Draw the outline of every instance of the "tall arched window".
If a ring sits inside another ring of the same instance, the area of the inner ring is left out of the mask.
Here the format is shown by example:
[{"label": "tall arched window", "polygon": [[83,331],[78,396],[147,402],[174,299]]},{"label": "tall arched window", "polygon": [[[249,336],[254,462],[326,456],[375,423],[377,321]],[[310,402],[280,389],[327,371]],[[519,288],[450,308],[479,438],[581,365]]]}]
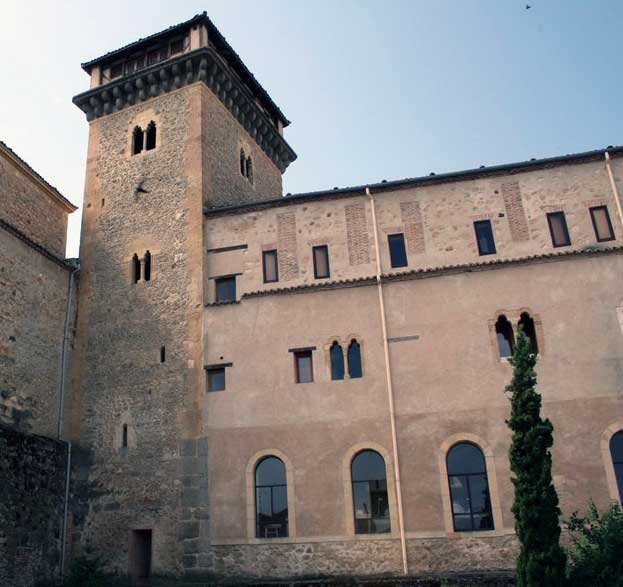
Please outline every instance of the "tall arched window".
[{"label": "tall arched window", "polygon": [[523,312],[520,317],[518,324],[518,326],[524,333],[528,338],[530,342],[530,349],[533,354],[538,354],[538,347],[535,324],[533,319],[528,312]]},{"label": "tall arched window", "polygon": [[133,131],[132,144],[132,154],[135,155],[141,153],[143,149],[144,135],[143,130],[138,126],[136,126]]},{"label": "tall arched window", "polygon": [[150,281],[151,277],[151,255],[149,251],[146,251],[144,258],[144,271],[143,275],[145,281]]},{"label": "tall arched window", "polygon": [[146,130],[146,134],[145,149],[147,150],[151,150],[155,149],[156,145],[156,140],[157,134],[156,125],[154,121],[150,121],[148,125]]},{"label": "tall arched window", "polygon": [[356,339],[352,339],[350,344],[348,348],[348,369],[350,378],[358,378],[362,377],[362,369],[361,352],[360,345]]},{"label": "tall arched window", "polygon": [[141,264],[137,254],[134,254],[132,260],[132,275],[133,283],[137,283],[140,279],[141,271]]},{"label": "tall arched window", "polygon": [[252,183],[253,183],[253,166],[251,157],[249,156],[246,161],[246,176],[248,180]]},{"label": "tall arched window", "polygon": [[288,536],[288,509],[287,490],[286,469],[284,464],[279,458],[272,456],[264,457],[256,466],[255,473],[256,530],[256,537],[261,538],[279,538]]},{"label": "tall arched window", "polygon": [[344,356],[343,351],[341,345],[337,341],[333,341],[333,342],[330,348],[331,376],[331,380],[343,380],[345,371],[344,366]]},{"label": "tall arched window", "polygon": [[497,320],[495,326],[495,330],[497,339],[499,354],[500,358],[504,358],[512,356],[514,349],[514,334],[512,326],[505,315],[500,315]]},{"label": "tall arched window", "polygon": [[454,526],[455,531],[470,531],[493,530],[494,526],[485,460],[481,448],[471,443],[463,442],[453,446],[447,454],[447,467]]},{"label": "tall arched window", "polygon": [[244,150],[242,148],[240,151],[240,172],[243,177],[247,177],[247,167],[246,163],[247,161]]},{"label": "tall arched window", "polygon": [[610,449],[619,495],[619,499],[623,504],[623,429],[612,436],[610,440]]},{"label": "tall arched window", "polygon": [[363,450],[354,457],[351,466],[351,471],[355,529],[355,533],[360,534],[386,533],[391,531],[390,515],[387,488],[386,471],[384,459],[378,452],[371,450]]}]

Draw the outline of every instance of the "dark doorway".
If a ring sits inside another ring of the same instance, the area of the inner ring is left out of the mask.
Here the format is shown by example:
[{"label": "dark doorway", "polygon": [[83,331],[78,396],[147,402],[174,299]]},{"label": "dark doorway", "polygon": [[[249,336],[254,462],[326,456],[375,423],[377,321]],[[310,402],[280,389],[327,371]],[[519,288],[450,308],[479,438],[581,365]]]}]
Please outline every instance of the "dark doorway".
[{"label": "dark doorway", "polygon": [[149,528],[145,530],[132,530],[130,539],[129,566],[130,575],[135,579],[140,579],[149,577],[151,568],[152,540],[152,532]]}]

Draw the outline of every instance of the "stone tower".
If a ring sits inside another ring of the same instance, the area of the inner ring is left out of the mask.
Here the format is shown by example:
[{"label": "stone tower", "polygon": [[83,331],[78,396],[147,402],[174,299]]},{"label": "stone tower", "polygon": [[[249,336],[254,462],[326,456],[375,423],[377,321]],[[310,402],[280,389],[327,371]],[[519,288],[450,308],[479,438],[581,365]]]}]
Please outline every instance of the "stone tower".
[{"label": "stone tower", "polygon": [[65,419],[65,432],[88,458],[84,476],[89,498],[85,513],[74,520],[74,543],[110,554],[110,569],[141,575],[148,572],[210,569],[208,503],[203,314],[207,288],[204,209],[279,197],[282,192],[281,174],[296,156],[281,135],[287,120],[205,13],[82,65],[91,78],[91,88],[73,99],[85,113],[90,125],[80,257],[81,269],[77,334],[72,373],[73,400]]}]

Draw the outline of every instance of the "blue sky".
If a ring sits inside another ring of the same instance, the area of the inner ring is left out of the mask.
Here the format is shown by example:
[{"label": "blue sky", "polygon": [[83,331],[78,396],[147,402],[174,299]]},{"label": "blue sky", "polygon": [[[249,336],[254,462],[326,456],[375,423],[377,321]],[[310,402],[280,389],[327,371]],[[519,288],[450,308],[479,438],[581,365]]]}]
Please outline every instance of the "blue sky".
[{"label": "blue sky", "polygon": [[[88,80],[79,63],[205,11],[292,122],[285,137],[300,157],[284,175],[284,194],[380,181],[581,151],[623,143],[623,118],[621,114],[623,35],[623,3],[619,0],[527,0],[533,8],[526,10],[526,0],[303,0],[219,1],[109,0],[105,2],[3,0],[0,10],[0,47],[3,94],[0,103],[0,137],[74,203],[81,206],[88,127],[83,114],[71,104],[72,96],[88,88]],[[79,213],[71,221],[68,254],[74,257],[78,253]]]}]

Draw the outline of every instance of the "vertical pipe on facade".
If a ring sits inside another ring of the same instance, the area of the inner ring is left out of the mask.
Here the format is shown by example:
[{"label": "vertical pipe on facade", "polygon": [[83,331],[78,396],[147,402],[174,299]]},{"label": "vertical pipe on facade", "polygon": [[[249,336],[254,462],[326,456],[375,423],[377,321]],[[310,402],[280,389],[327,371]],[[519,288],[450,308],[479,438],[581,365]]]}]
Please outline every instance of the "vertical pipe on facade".
[{"label": "vertical pipe on facade", "polygon": [[65,383],[66,361],[66,352],[69,334],[70,317],[74,284],[74,278],[78,268],[73,268],[70,273],[69,278],[67,300],[63,332],[63,338],[61,348],[60,371],[59,396],[59,405],[57,431],[57,439],[61,438],[63,419]]},{"label": "vertical pipe on facade", "polygon": [[611,166],[611,161],[609,153],[606,150],[605,155],[605,159],[606,167],[610,182],[613,193],[615,197],[615,201],[617,206],[618,215],[622,226],[623,226],[623,210],[621,204],[620,196],[615,181],[613,173]]},{"label": "vertical pipe on facade", "polygon": [[61,538],[62,542],[61,547],[60,575],[62,580],[64,577],[66,552],[67,532],[67,523],[68,509],[69,491],[70,481],[71,461],[72,445],[70,441],[67,441],[67,459],[66,468],[65,491],[64,506],[62,524]]},{"label": "vertical pipe on facade", "polygon": [[370,202],[373,227],[376,262],[376,280],[379,299],[380,312],[382,331],[388,400],[393,453],[394,457],[394,471],[397,499],[399,527],[403,568],[403,574],[408,575],[408,564],[404,521],[400,472],[397,441],[393,390],[390,364],[386,318],[381,273],[381,268],[377,221],[376,219],[375,202],[369,188],[365,189]]}]

